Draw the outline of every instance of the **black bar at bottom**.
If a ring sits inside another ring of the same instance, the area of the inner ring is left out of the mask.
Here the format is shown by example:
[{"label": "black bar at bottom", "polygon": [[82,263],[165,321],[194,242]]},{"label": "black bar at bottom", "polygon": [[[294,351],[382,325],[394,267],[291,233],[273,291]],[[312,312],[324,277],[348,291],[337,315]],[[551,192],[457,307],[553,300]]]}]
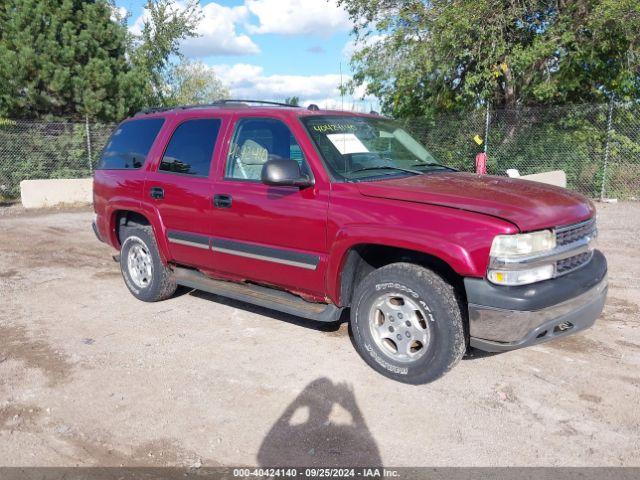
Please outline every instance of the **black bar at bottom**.
[{"label": "black bar at bottom", "polygon": [[640,467],[500,467],[470,468],[440,467],[436,468],[424,467],[413,468],[409,467],[396,468],[379,466],[363,467],[248,467],[187,468],[157,467],[88,467],[72,468],[28,467],[0,467],[0,479],[5,480],[94,480],[120,480],[191,479],[197,480],[210,479],[289,478],[382,478],[402,480],[407,479],[452,480],[637,480],[640,476]]}]

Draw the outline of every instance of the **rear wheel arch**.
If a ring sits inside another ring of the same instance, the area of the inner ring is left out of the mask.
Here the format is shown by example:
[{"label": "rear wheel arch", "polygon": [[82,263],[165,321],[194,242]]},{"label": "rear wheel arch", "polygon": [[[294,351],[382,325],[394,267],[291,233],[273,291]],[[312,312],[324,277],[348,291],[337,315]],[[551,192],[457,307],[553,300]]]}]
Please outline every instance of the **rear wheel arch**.
[{"label": "rear wheel arch", "polygon": [[113,225],[119,245],[121,245],[124,239],[123,232],[125,227],[142,226],[151,226],[151,223],[146,216],[136,211],[130,210],[116,210],[113,214]]}]

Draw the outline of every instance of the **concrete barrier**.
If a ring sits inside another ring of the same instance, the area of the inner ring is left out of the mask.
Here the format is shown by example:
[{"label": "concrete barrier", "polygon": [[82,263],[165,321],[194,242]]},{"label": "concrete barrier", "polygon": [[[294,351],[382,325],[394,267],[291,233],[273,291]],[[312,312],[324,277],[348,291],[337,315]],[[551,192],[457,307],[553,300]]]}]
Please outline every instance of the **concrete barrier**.
[{"label": "concrete barrier", "polygon": [[567,184],[566,173],[560,169],[556,171],[551,171],[540,173],[520,176],[520,178],[544,183],[561,187],[566,188]]},{"label": "concrete barrier", "polygon": [[22,205],[26,208],[42,208],[51,207],[68,204],[92,204],[92,178],[85,179],[58,179],[36,180],[25,180],[20,182],[21,198]]},{"label": "concrete barrier", "polygon": [[507,169],[506,172],[509,177],[513,178],[517,178],[540,182],[565,188],[567,187],[566,173],[561,170],[551,171],[527,175],[520,175],[518,169]]}]

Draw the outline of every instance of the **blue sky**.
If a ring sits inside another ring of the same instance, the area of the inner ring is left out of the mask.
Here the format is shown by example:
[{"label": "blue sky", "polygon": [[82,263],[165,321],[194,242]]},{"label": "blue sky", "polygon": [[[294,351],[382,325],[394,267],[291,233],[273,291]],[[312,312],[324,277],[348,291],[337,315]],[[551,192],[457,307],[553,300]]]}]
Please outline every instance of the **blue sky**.
[{"label": "blue sky", "polygon": [[[317,103],[324,107],[339,107],[343,104],[338,91],[341,67],[343,82],[349,81],[350,73],[349,58],[351,25],[345,12],[335,4],[335,0],[201,0],[202,19],[198,28],[200,37],[183,42],[181,49],[186,56],[209,65],[231,91],[232,97],[278,100],[298,95],[304,103]],[[129,27],[135,33],[142,24],[144,0],[116,0],[118,7],[126,9],[129,15]],[[355,98],[349,96],[344,99],[345,108],[351,109],[353,105],[359,110],[377,109],[377,103],[371,98],[360,101],[357,93]]]}]

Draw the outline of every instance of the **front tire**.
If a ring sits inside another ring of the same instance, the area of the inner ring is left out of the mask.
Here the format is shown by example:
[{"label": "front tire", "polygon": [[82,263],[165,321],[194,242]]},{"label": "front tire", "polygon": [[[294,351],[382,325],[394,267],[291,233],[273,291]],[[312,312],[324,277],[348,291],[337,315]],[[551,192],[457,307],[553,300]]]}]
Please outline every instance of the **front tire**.
[{"label": "front tire", "polygon": [[452,368],[463,357],[466,347],[461,309],[453,287],[434,272],[418,265],[407,263],[395,263],[380,268],[370,273],[356,289],[351,309],[351,327],[356,348],[361,357],[375,370],[388,377],[404,383],[423,384],[436,380]]},{"label": "front tire", "polygon": [[121,270],[125,283],[130,291],[137,299],[147,302],[154,302],[166,299],[173,295],[177,287],[173,273],[170,268],[162,264],[152,228],[148,226],[125,227],[124,240],[121,247],[120,264]]}]

